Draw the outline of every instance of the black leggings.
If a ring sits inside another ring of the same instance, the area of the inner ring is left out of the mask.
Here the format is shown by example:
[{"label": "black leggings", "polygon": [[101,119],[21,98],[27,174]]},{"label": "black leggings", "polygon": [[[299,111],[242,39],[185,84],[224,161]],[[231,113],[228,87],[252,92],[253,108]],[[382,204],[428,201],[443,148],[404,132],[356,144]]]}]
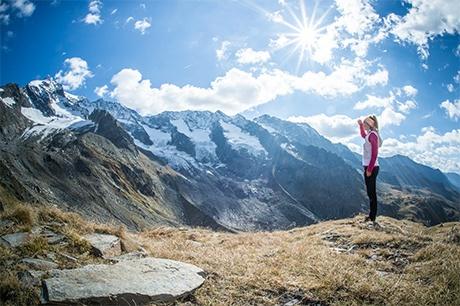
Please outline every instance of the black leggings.
[{"label": "black leggings", "polygon": [[376,185],[376,181],[379,170],[379,166],[375,166],[373,169],[371,176],[367,177],[366,173],[367,167],[368,166],[364,166],[364,175],[367,193],[367,194],[369,198],[370,207],[369,218],[373,221],[375,221],[377,213],[377,202]]}]

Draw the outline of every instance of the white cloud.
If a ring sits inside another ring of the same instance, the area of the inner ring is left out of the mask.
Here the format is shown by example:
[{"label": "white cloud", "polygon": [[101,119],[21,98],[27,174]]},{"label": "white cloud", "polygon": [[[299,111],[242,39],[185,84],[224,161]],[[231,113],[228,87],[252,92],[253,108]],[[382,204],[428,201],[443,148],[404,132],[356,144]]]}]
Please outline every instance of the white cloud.
[{"label": "white cloud", "polygon": [[35,10],[35,5],[31,2],[27,0],[13,0],[11,3],[12,7],[18,10],[18,16],[22,17],[23,16],[27,17],[32,15]]},{"label": "white cloud", "polygon": [[454,85],[450,83],[446,85],[448,92],[453,92],[454,90]]},{"label": "white cloud", "polygon": [[6,2],[2,2],[1,4],[0,2],[0,13],[6,12],[9,6],[8,5]]},{"label": "white cloud", "polygon": [[92,24],[96,25],[97,24],[101,24],[102,22],[101,16],[95,14],[89,13],[85,16],[84,21],[87,24]]},{"label": "white cloud", "polygon": [[158,88],[152,87],[150,80],[144,80],[139,70],[125,69],[114,75],[111,82],[116,87],[110,94],[122,103],[145,114],[152,114],[167,110],[220,110],[229,114],[234,114],[254,106],[271,101],[280,96],[290,94],[296,91],[315,93],[327,97],[352,94],[367,86],[366,81],[374,73],[369,70],[370,63],[358,59],[354,62],[345,60],[330,73],[308,71],[301,76],[292,75],[279,69],[263,70],[257,74],[253,72],[247,72],[234,68],[228,71],[225,75],[218,77],[206,88],[197,87],[190,85],[180,87],[173,84],[163,84]]},{"label": "white cloud", "polygon": [[455,83],[456,83],[460,84],[460,70],[458,71],[457,72],[457,73],[454,77],[453,79]]},{"label": "white cloud", "polygon": [[266,14],[268,18],[268,19],[276,23],[282,23],[284,20],[283,16],[281,11],[276,11],[272,13],[268,13]]},{"label": "white cloud", "polygon": [[244,48],[246,49],[241,49],[236,52],[236,54],[237,62],[241,64],[254,64],[267,62],[270,58],[270,53],[266,51],[254,51],[253,49],[249,48]]},{"label": "white cloud", "polygon": [[[144,35],[146,30],[151,27],[151,20],[148,18],[143,18],[142,20],[138,20],[134,23],[134,27],[135,29],[140,31],[142,35]],[[127,21],[128,23],[128,20]]]},{"label": "white cloud", "polygon": [[35,9],[35,4],[28,0],[10,0],[8,4],[6,1],[0,1],[0,24],[8,25],[11,19],[11,17],[16,11],[16,16],[20,18],[23,17],[29,17],[34,13]]},{"label": "white cloud", "polygon": [[314,72],[308,71],[301,77],[294,80],[295,85],[294,87],[303,91],[312,91],[322,96],[333,97],[340,95],[350,95],[361,90],[362,88],[375,85],[378,83],[385,84],[388,78],[381,77],[385,74],[388,76],[388,72],[384,73],[381,72],[387,70],[383,68],[375,72],[370,71],[371,62],[357,58],[353,61],[347,60],[343,60],[339,65],[335,66],[333,71],[328,76],[323,72]]},{"label": "white cloud", "polygon": [[422,134],[416,137],[415,141],[409,142],[402,142],[393,138],[386,139],[380,150],[380,154],[383,156],[389,156],[397,154],[400,154],[408,156],[415,161],[436,168],[438,168],[445,172],[454,171],[460,173],[460,129],[455,129],[444,134],[437,134],[432,127],[427,127],[422,129]]},{"label": "white cloud", "polygon": [[429,131],[431,132],[435,132],[435,128],[432,126],[426,126],[428,127],[423,127],[421,130],[422,133],[425,133]]},{"label": "white cloud", "polygon": [[152,87],[150,80],[143,80],[140,72],[132,69],[124,69],[112,77],[111,83],[116,87],[111,93],[111,96],[127,106],[135,109],[144,114],[152,114],[167,110],[208,110],[212,111],[221,110],[228,114],[234,114],[249,107],[272,100],[278,95],[287,93],[286,91],[291,89],[282,86],[271,88],[271,86],[279,80],[275,80],[276,76],[263,75],[256,77],[249,73],[233,68],[223,76],[215,79],[208,88],[203,88],[187,85],[181,87],[171,84],[164,84],[157,88]]},{"label": "white cloud", "polygon": [[386,85],[388,82],[388,72],[386,69],[382,68],[375,73],[371,75],[368,76],[366,80],[366,84],[369,86],[382,85]]},{"label": "white cloud", "polygon": [[114,8],[111,12],[111,15],[115,14],[118,10],[117,7],[115,10]]},{"label": "white cloud", "polygon": [[405,16],[401,17],[394,14],[390,14],[394,24],[391,31],[399,40],[409,42],[417,45],[419,53],[424,60],[429,56],[428,48],[429,41],[438,35],[451,34],[460,31],[460,20],[458,13],[460,10],[460,1],[456,0],[404,0],[412,6],[409,11]]},{"label": "white cloud", "polygon": [[379,18],[378,14],[376,14],[374,10],[367,0],[335,0],[336,7],[341,14],[337,21],[337,24],[351,34],[357,34],[361,36],[370,31],[374,28]]},{"label": "white cloud", "polygon": [[321,64],[325,64],[331,60],[333,56],[333,50],[339,47],[338,40],[338,33],[334,25],[328,26],[323,34],[319,36],[315,43],[315,48],[314,46],[312,57],[311,55],[311,59]]},{"label": "white cloud", "polygon": [[98,0],[94,0],[89,2],[88,8],[89,12],[88,13],[83,20],[86,24],[95,24],[93,25],[101,24],[103,21],[101,17],[101,13],[100,10],[102,6],[102,2]]},{"label": "white cloud", "polygon": [[[383,122],[380,127],[391,124],[396,125],[400,125],[401,122],[406,119],[406,115],[413,109],[417,108],[417,103],[412,98],[418,92],[415,88],[409,85],[403,86],[405,87],[395,89],[395,94],[392,90],[387,97],[379,97],[367,94],[366,96],[366,100],[357,102],[353,108],[357,110],[362,110],[370,108],[384,109],[380,116]],[[399,100],[402,97],[406,97],[406,100],[403,102]]]},{"label": "white cloud", "polygon": [[230,46],[230,42],[228,41],[223,41],[220,48],[216,50],[216,57],[218,61],[226,60],[228,57],[227,51],[229,46]]},{"label": "white cloud", "polygon": [[109,90],[107,85],[103,85],[102,87],[96,87],[94,91],[99,97],[101,97],[105,96],[108,92]]},{"label": "white cloud", "polygon": [[369,108],[382,108],[389,107],[394,101],[394,96],[384,97],[379,97],[367,94],[366,97],[368,98],[364,101],[360,101],[354,105],[354,109],[359,110],[361,110]]},{"label": "white cloud", "polygon": [[65,70],[60,70],[55,76],[56,80],[63,85],[64,90],[74,90],[85,84],[85,79],[93,77],[92,73],[89,69],[86,61],[78,57],[72,57],[74,58],[69,58],[64,61]]},{"label": "white cloud", "polygon": [[288,118],[288,121],[299,123],[307,123],[311,126],[322,135],[326,137],[333,142],[339,142],[346,143],[357,136],[359,132],[358,124],[357,123],[357,119],[353,119],[345,115],[338,115],[328,116],[324,114],[320,114],[312,116],[292,116]]},{"label": "white cloud", "polygon": [[448,100],[443,101],[440,105],[441,108],[443,108],[449,117],[450,118],[455,120],[456,122],[460,117],[460,99],[457,99],[452,102],[451,102]]},{"label": "white cloud", "polygon": [[417,105],[415,101],[411,100],[408,100],[404,102],[397,102],[397,106],[399,111],[405,114],[407,114],[411,111],[409,110],[415,109]]},{"label": "white cloud", "polygon": [[417,95],[418,91],[416,88],[410,85],[406,85],[402,88],[404,92],[408,97],[413,97]]},{"label": "white cloud", "polygon": [[379,128],[390,125],[399,125],[406,119],[406,115],[397,112],[392,108],[388,107],[390,108],[385,108],[379,117]]}]

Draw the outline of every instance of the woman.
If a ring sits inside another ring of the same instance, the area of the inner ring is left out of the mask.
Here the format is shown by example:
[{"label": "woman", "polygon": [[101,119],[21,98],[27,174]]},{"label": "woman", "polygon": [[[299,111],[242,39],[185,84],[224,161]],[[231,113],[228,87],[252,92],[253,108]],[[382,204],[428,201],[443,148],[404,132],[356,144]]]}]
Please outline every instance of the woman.
[{"label": "woman", "polygon": [[371,221],[375,223],[377,212],[376,179],[379,171],[378,154],[378,149],[381,145],[382,141],[378,131],[378,122],[376,116],[372,115],[365,118],[364,121],[358,120],[361,135],[364,139],[363,149],[362,164],[364,167],[364,177],[366,186],[367,194],[369,198],[370,208],[369,216],[365,218],[364,222]]}]

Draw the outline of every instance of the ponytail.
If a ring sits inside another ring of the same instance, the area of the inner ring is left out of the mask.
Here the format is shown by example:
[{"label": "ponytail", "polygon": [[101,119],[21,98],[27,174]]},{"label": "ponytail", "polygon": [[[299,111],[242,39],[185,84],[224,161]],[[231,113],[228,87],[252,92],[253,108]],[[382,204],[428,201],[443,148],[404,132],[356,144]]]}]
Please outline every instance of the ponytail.
[{"label": "ponytail", "polygon": [[374,121],[374,131],[377,133],[379,142],[379,147],[381,147],[383,140],[380,135],[379,126],[377,118],[375,115],[371,115],[368,117]]}]

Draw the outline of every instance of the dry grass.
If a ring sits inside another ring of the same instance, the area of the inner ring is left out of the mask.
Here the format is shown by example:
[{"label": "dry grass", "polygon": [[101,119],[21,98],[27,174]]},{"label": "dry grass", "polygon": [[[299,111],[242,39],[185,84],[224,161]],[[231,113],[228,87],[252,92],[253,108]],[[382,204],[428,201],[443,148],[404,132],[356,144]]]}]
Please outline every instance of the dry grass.
[{"label": "dry grass", "polygon": [[[193,302],[201,305],[277,305],[295,298],[303,304],[313,303],[337,305],[459,305],[460,283],[460,245],[444,241],[450,228],[438,229],[437,236],[422,225],[408,221],[401,221],[384,217],[380,218],[381,228],[369,228],[360,222],[362,215],[352,219],[325,222],[307,227],[286,231],[229,234],[214,232],[202,229],[180,230],[168,228],[161,228],[145,231],[140,234],[140,242],[154,256],[190,262],[208,271],[207,282],[195,292]],[[378,257],[375,261],[368,258],[373,254]],[[340,247],[346,251],[337,252],[336,247]],[[399,263],[399,257],[408,262]],[[330,242],[327,237],[332,237]]]},{"label": "dry grass", "polygon": [[69,254],[78,258],[78,263],[71,262],[62,257],[56,257],[61,268],[71,268],[90,263],[105,262],[90,255],[89,247],[82,237],[86,233],[98,232],[114,234],[121,237],[124,251],[134,251],[141,245],[152,256],[189,262],[202,268],[207,272],[206,281],[192,296],[176,303],[180,305],[277,305],[296,300],[301,304],[336,305],[460,305],[460,244],[458,238],[459,223],[451,223],[429,228],[417,223],[379,216],[381,228],[370,228],[360,222],[363,216],[350,219],[323,222],[319,224],[287,231],[244,233],[231,233],[215,232],[201,228],[177,228],[159,227],[136,233],[128,232],[124,226],[97,224],[86,221],[76,214],[64,212],[56,208],[9,205],[0,218],[14,220],[16,228],[8,229],[14,231],[22,226],[34,227],[45,223],[55,231],[66,236],[67,243],[63,246],[49,245],[37,239],[30,241],[25,247],[12,250],[0,246],[0,279],[0,292],[3,303],[22,305],[36,304],[36,291],[21,287],[14,272],[23,269],[17,262],[23,255],[34,256],[48,252]]}]

